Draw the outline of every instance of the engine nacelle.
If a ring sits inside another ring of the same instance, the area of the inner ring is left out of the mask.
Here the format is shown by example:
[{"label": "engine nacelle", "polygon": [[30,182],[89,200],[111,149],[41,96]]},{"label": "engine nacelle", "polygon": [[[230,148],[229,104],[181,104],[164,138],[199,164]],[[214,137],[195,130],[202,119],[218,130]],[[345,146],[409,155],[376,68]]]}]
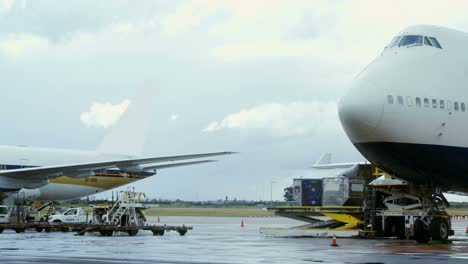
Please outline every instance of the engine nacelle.
[{"label": "engine nacelle", "polygon": [[49,183],[48,179],[46,178],[37,178],[33,177],[26,179],[9,177],[5,176],[0,176],[0,182],[1,190],[10,191],[15,190],[19,190],[23,188],[28,189],[35,189],[43,186]]},{"label": "engine nacelle", "polygon": [[20,202],[25,202],[37,200],[40,197],[41,193],[39,189],[21,189],[21,190],[13,192],[5,192],[4,194],[3,203],[6,205],[12,205],[19,201]]},{"label": "engine nacelle", "polygon": [[119,166],[118,168],[123,171],[125,172],[132,173],[139,173],[145,170],[144,169],[141,165],[132,165],[130,166]]}]

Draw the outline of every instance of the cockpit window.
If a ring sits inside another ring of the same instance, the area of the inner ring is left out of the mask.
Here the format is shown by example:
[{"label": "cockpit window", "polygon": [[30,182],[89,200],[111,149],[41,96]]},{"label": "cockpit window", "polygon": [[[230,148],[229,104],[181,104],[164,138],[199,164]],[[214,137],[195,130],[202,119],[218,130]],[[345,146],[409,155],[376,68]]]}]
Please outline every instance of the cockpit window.
[{"label": "cockpit window", "polygon": [[441,45],[435,37],[418,35],[404,35],[402,36],[397,36],[393,38],[390,42],[385,48],[391,48],[396,46],[401,47],[420,46],[424,45],[426,46],[430,46],[436,48],[442,49]]},{"label": "cockpit window", "polygon": [[429,37],[433,44],[436,48],[442,49],[441,45],[440,44],[437,40],[437,39],[433,37]]},{"label": "cockpit window", "polygon": [[395,37],[394,37],[386,47],[390,47],[390,48],[395,46],[398,42],[400,40],[401,36],[397,36]]},{"label": "cockpit window", "polygon": [[419,45],[422,45],[422,41],[423,37],[422,36],[412,35],[407,35],[402,37],[399,43],[399,46]]},{"label": "cockpit window", "polygon": [[424,45],[433,46],[428,37],[424,37]]}]

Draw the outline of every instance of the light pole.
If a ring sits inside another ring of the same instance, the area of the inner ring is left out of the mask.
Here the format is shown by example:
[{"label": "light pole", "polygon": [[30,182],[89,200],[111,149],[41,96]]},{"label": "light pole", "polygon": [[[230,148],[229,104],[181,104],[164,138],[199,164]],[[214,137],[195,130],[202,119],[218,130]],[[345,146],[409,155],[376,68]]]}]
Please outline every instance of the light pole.
[{"label": "light pole", "polygon": [[270,183],[270,197],[271,205],[273,205],[273,200],[272,193],[273,187],[273,183],[277,183],[273,180],[271,180]]}]

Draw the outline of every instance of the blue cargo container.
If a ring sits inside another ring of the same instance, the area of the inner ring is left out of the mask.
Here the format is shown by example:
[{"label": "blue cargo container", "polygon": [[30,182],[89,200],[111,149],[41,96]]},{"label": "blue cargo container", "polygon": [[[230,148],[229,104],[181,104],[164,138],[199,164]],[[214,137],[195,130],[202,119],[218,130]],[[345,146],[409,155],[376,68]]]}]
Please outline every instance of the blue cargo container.
[{"label": "blue cargo container", "polygon": [[302,206],[322,206],[322,179],[294,179],[294,191],[296,199]]}]

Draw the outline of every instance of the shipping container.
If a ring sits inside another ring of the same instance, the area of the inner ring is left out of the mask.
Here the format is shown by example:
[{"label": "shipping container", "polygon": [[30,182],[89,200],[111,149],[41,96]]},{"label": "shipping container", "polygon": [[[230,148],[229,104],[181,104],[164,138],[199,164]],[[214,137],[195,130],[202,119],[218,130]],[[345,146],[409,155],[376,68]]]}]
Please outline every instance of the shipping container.
[{"label": "shipping container", "polygon": [[323,178],[323,183],[322,206],[361,206],[364,198],[364,187],[366,183],[364,179],[360,177],[333,177],[329,178]]},{"label": "shipping container", "polygon": [[295,179],[293,184],[294,190],[293,192],[294,196],[294,200],[301,204],[303,206],[322,206],[322,179]]}]

